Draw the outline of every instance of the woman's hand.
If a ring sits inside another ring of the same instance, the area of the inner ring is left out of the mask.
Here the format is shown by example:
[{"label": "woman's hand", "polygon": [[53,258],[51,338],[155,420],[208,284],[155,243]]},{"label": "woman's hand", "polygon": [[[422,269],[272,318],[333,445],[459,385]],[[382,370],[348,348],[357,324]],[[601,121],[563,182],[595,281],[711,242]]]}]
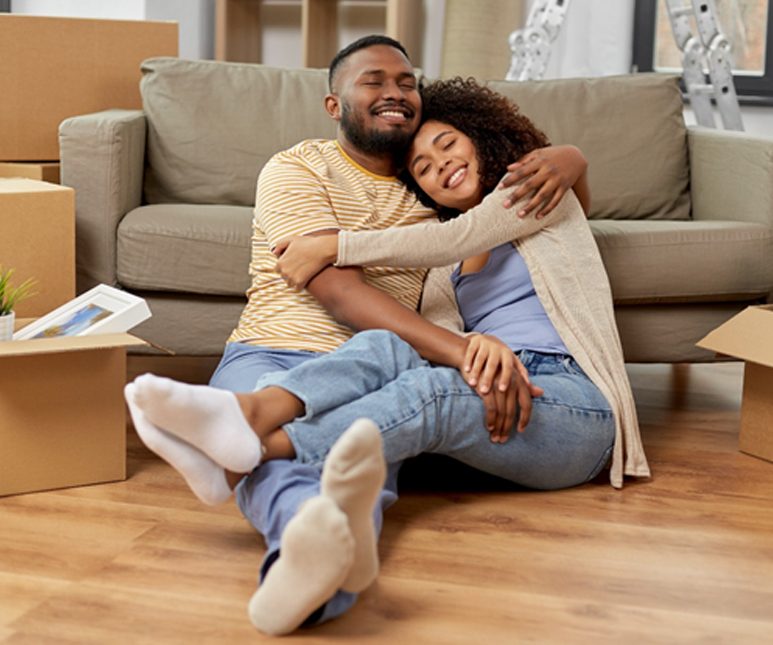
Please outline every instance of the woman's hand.
[{"label": "woman's hand", "polygon": [[[567,191],[580,182],[584,189],[587,161],[582,153],[577,147],[570,145],[559,145],[536,149],[526,154],[518,161],[508,166],[508,173],[500,184],[500,189],[506,189],[521,183],[505,200],[504,204],[507,209],[526,196],[532,194],[531,200],[518,212],[518,217],[524,217],[534,210],[537,220],[545,216],[556,206]],[[583,203],[583,207],[586,212],[589,204]]]},{"label": "woman's hand", "polygon": [[337,261],[338,247],[338,236],[336,231],[319,235],[296,236],[282,240],[274,247],[273,252],[279,259],[276,265],[277,270],[285,281],[292,287],[300,289],[305,288],[309,281],[327,266]]},{"label": "woman's hand", "polygon": [[466,352],[464,358],[464,373],[465,379],[471,387],[475,387],[482,395],[488,393],[491,389],[495,375],[499,374],[498,383],[498,391],[506,391],[509,386],[516,362],[520,363],[510,348],[497,338],[493,336],[481,334],[473,334],[468,337]]},{"label": "woman's hand", "polygon": [[[476,333],[468,338],[467,348],[463,362],[462,374],[471,387],[475,387],[486,408],[486,423],[493,442],[504,443],[507,439],[517,416],[518,420],[517,432],[523,432],[530,418],[532,397],[540,396],[544,393],[542,389],[530,383],[527,370],[510,348],[495,337]],[[492,389],[492,385],[496,380],[496,388]]]}]

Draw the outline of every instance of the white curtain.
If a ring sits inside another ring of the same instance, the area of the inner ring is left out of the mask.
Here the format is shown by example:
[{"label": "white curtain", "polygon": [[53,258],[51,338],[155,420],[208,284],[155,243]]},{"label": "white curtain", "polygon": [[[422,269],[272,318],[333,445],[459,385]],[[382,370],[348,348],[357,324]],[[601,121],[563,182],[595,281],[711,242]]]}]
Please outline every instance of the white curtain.
[{"label": "white curtain", "polygon": [[545,78],[562,78],[603,76],[629,73],[631,66],[634,8],[635,0],[571,0],[558,39],[553,42]]}]

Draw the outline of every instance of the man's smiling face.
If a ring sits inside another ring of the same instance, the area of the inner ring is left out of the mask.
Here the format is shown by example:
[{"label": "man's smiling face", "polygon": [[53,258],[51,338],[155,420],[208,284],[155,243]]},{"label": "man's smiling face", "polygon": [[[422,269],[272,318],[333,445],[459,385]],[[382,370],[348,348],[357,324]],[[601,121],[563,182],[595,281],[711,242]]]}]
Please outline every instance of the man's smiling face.
[{"label": "man's smiling face", "polygon": [[346,60],[337,74],[333,90],[338,99],[340,124],[344,135],[351,144],[364,153],[401,155],[407,148],[417,128],[420,115],[421,101],[414,72],[410,63],[400,51],[387,45],[375,45],[355,52]]}]

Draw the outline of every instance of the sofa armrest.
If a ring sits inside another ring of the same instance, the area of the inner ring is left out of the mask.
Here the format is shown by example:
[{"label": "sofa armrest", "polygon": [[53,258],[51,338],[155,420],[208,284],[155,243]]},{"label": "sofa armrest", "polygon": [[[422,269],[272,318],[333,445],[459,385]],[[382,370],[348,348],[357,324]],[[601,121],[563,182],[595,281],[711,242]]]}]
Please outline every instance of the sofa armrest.
[{"label": "sofa armrest", "polygon": [[696,126],[688,128],[688,138],[691,180],[692,215],[695,220],[729,220],[763,224],[773,228],[773,139],[754,136],[743,132],[715,130]]},{"label": "sofa armrest", "polygon": [[116,238],[118,225],[125,214],[141,204],[146,133],[146,120],[143,112],[138,110],[109,110],[101,112],[69,118],[62,122],[59,129],[61,164],[61,183],[75,189],[76,205],[76,252],[77,290],[81,292],[99,283],[116,285]]}]

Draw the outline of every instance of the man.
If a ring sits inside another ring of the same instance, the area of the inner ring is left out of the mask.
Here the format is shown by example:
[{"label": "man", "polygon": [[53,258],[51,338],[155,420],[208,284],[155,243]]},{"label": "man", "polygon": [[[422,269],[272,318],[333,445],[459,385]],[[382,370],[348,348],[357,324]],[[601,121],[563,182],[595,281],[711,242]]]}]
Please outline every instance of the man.
[{"label": "man", "polygon": [[[263,374],[288,369],[341,345],[356,330],[384,328],[396,333],[432,362],[462,368],[467,340],[424,321],[416,312],[426,271],[417,269],[325,268],[302,292],[287,287],[277,272],[272,249],[280,240],[295,235],[313,235],[340,229],[382,228],[415,223],[433,216],[395,177],[398,163],[418,126],[421,104],[414,71],[401,44],[386,37],[372,36],[354,42],[335,57],[329,71],[330,94],[324,98],[327,112],[340,124],[335,141],[307,141],[274,156],[262,170],[258,183],[251,273],[253,277],[247,304],[210,384],[234,392],[253,391]],[[354,426],[332,449],[321,475],[315,468],[288,461],[268,461],[244,479],[232,477],[240,509],[266,540],[268,552],[260,573],[264,580],[250,603],[250,618],[261,631],[277,634],[333,618],[345,612],[375,577],[378,566],[373,523],[379,531],[384,508],[395,501],[398,464],[390,465],[383,490],[384,473],[378,433],[366,425]],[[141,412],[129,401],[138,430],[153,449],[173,463],[170,454],[183,454],[143,420]],[[244,457],[254,467],[261,458],[256,446],[245,446]],[[528,183],[507,199],[513,200],[532,189]],[[510,388],[526,387],[517,374]],[[216,502],[226,495],[223,488],[211,496]],[[496,410],[495,396],[484,395]],[[184,457],[196,461],[197,455],[186,453]],[[545,195],[538,190],[535,205]],[[536,186],[547,183],[537,176]]]}]

